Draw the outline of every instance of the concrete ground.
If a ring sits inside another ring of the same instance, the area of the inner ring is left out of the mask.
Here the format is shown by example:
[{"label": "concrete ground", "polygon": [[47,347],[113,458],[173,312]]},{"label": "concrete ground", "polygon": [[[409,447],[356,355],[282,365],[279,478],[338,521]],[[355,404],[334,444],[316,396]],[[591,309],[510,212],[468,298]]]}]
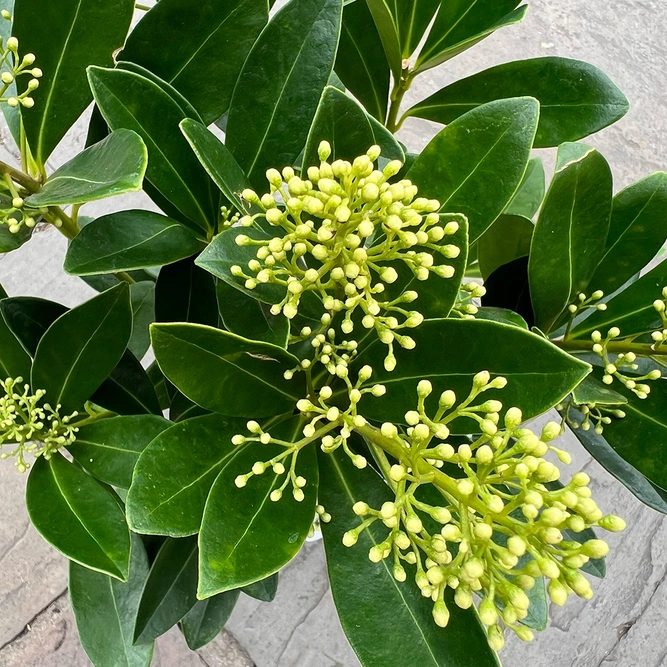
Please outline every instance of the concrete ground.
[{"label": "concrete ground", "polygon": [[[617,189],[667,164],[667,13],[664,0],[535,0],[525,24],[505,30],[445,66],[422,77],[408,98],[415,101],[457,78],[503,61],[543,55],[561,55],[586,60],[603,68],[627,94],[633,106],[625,120],[588,140],[605,154],[613,166]],[[624,515],[630,528],[613,539],[606,580],[594,583],[597,595],[591,603],[576,601],[553,611],[550,627],[529,646],[512,640],[502,656],[505,667],[660,667],[667,664],[667,523],[662,516],[643,506],[609,476],[570,438],[567,443],[576,458],[572,469],[583,468],[593,477],[596,496],[604,510]],[[177,630],[158,640],[155,664],[161,667],[251,667],[352,667],[358,664],[341,633],[328,588],[321,543],[308,543],[282,576],[277,599],[270,605],[243,597],[223,634],[198,654],[189,654]],[[80,646],[66,592],[66,563],[30,527],[23,501],[25,479],[7,462],[0,467],[0,506],[4,511],[0,530],[0,667],[82,667],[90,664]],[[61,266],[65,243],[56,231],[39,232],[24,248],[0,259],[0,281],[11,295],[37,295],[73,305],[90,296],[90,291],[78,280],[63,275]],[[437,129],[426,122],[409,121],[401,137],[411,149],[420,149]],[[64,141],[58,163],[81,149],[86,133],[82,124]],[[128,200],[89,207],[91,215],[128,205]],[[6,130],[0,151],[0,159],[12,159]]]}]

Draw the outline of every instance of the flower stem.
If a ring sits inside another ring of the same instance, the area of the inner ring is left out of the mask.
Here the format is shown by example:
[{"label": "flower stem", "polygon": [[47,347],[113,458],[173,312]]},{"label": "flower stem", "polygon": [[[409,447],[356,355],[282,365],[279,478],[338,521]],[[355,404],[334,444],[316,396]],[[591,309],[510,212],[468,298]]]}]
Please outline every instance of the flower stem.
[{"label": "flower stem", "polygon": [[[655,349],[655,344],[649,343],[634,343],[621,341],[610,341],[607,345],[607,350],[612,353],[617,354],[632,352],[640,356],[649,357],[667,357],[667,350],[661,351]],[[590,340],[573,340],[552,340],[551,342],[558,347],[563,350],[571,352],[585,352],[592,351],[594,343]]]},{"label": "flower stem", "polygon": [[407,70],[404,70],[399,83],[395,85],[392,91],[390,101],[390,106],[387,118],[386,127],[390,132],[395,133],[399,130],[403,122],[403,118],[399,121],[399,114],[401,105],[404,97],[411,85],[413,78],[413,74]]}]

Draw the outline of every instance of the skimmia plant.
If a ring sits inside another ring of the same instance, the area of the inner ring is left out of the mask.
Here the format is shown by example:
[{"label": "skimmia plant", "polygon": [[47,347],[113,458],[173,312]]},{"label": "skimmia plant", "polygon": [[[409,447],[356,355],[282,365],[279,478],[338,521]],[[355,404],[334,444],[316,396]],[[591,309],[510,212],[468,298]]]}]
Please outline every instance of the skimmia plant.
[{"label": "skimmia plant", "polygon": [[[27,506],[32,522],[45,539],[70,560],[70,593],[83,646],[96,667],[150,665],[155,639],[177,624],[193,650],[219,634],[241,593],[270,602],[276,592],[279,571],[293,559],[309,534],[322,531],[333,597],[344,630],[364,667],[493,667],[509,633],[528,641],[548,624],[548,603],[564,605],[570,595],[593,597],[591,579],[605,575],[606,533],[623,530],[624,520],[597,507],[587,474],[573,470],[563,434],[571,431],[596,460],[649,507],[667,513],[666,439],[667,263],[656,260],[667,236],[667,173],[653,174],[615,194],[605,157],[580,140],[621,119],[629,102],[603,72],[582,62],[554,57],[509,62],[468,76],[408,108],[404,95],[420,76],[524,17],[528,7],[515,0],[288,0],[163,0],[145,7],[126,0],[0,0],[1,106],[17,148],[17,164],[0,163],[0,251],[12,252],[52,225],[69,239],[64,268],[99,293],[78,307],[2,292],[0,326],[0,453],[28,475]],[[87,148],[54,171],[46,165],[62,139],[89,106]],[[145,209],[120,210],[91,220],[83,207],[90,202],[143,189]],[[413,116],[443,126],[419,155],[394,135]],[[549,188],[534,148],[558,148]],[[530,421],[552,411],[539,429]]]}]

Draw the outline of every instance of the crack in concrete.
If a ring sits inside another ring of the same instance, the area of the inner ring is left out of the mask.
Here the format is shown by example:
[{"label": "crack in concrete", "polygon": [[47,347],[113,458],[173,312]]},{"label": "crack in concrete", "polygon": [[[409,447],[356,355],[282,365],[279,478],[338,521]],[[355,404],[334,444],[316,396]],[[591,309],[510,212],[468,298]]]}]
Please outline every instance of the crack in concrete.
[{"label": "crack in concrete", "polygon": [[34,624],[38,618],[44,614],[54,604],[66,596],[68,589],[66,588],[50,601],[29,620],[21,631],[12,638],[0,646],[0,653],[6,648],[23,637],[28,634],[30,626]]}]

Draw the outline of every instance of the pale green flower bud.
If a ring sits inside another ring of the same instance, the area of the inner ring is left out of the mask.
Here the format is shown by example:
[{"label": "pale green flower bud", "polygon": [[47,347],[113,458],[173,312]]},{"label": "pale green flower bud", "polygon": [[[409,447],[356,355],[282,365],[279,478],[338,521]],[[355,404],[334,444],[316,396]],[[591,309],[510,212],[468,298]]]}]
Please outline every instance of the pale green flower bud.
[{"label": "pale green flower bud", "polygon": [[598,525],[602,528],[610,532],[620,532],[626,529],[626,522],[620,517],[613,515],[608,515],[599,520]]}]

